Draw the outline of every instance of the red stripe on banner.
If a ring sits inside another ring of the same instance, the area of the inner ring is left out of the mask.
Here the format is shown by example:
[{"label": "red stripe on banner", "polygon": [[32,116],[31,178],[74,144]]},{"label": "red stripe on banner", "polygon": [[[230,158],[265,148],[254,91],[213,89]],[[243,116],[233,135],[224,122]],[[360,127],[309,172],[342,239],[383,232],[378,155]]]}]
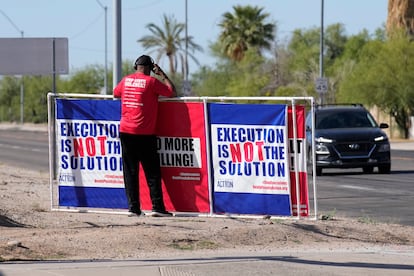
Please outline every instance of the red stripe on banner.
[{"label": "red stripe on banner", "polygon": [[[306,159],[304,158],[306,146],[305,145],[305,106],[295,106],[296,112],[296,119],[297,137],[298,141],[297,148],[299,152],[297,154],[293,152],[293,146],[294,145],[290,144],[290,152],[291,158],[295,154],[299,160],[303,160],[302,164],[297,168],[299,171],[299,189],[300,211],[300,216],[309,216],[309,204],[308,185],[306,169]],[[295,172],[291,170],[290,174],[291,192],[291,199],[293,215],[297,216],[296,182]],[[294,139],[293,124],[292,108],[293,107],[289,106],[288,111],[288,139]]]},{"label": "red stripe on banner", "polygon": [[[210,212],[208,181],[206,147],[205,136],[205,124],[204,107],[203,103],[161,102],[159,108],[157,131],[159,138],[159,149],[161,161],[163,192],[166,209],[170,211],[187,212]],[[147,185],[142,169],[140,172],[140,194],[142,209],[149,210],[152,208]]]},{"label": "red stripe on banner", "polygon": [[[296,118],[297,138],[300,139],[304,139],[306,134],[305,131],[305,107],[300,105],[296,105],[298,106],[295,106],[296,112]],[[293,139],[294,135],[292,122],[293,121],[292,114],[292,108],[290,105],[288,108],[288,118],[289,122],[288,137]]]}]

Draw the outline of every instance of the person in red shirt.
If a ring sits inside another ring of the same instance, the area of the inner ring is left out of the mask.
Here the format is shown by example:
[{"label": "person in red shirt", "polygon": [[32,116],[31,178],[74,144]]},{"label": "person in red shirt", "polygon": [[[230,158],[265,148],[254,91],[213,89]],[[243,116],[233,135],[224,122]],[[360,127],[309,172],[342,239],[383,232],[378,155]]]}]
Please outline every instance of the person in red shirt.
[{"label": "person in red shirt", "polygon": [[[140,205],[138,176],[139,174],[139,162],[142,165],[149,188],[152,205],[152,209],[151,216],[172,216],[172,214],[165,209],[163,198],[161,182],[161,172],[159,158],[157,151],[157,142],[155,133],[158,108],[158,100],[159,96],[171,97],[176,96],[175,86],[159,66],[155,64],[150,56],[142,55],[136,59],[134,66],[135,73],[125,76],[117,85],[114,89],[113,96],[121,99],[120,139],[122,148],[123,167],[123,171],[126,194],[128,201],[128,206],[130,214],[139,216],[142,214]],[[160,80],[151,76],[151,72],[159,76]]]}]

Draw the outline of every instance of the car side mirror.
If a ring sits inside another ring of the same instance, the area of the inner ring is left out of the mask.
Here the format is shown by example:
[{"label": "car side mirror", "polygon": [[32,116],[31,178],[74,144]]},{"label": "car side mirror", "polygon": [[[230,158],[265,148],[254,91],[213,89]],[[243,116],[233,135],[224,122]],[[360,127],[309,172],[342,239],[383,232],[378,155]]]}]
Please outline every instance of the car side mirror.
[{"label": "car side mirror", "polygon": [[389,125],[386,123],[380,123],[380,126],[378,126],[382,129],[389,128]]}]

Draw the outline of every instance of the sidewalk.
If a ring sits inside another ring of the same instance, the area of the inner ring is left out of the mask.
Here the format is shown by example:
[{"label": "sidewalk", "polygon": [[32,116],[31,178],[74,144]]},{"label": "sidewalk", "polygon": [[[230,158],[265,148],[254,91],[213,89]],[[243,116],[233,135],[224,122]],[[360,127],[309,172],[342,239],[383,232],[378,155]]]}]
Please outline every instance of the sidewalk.
[{"label": "sidewalk", "polygon": [[391,149],[394,150],[414,150],[414,140],[391,140]]},{"label": "sidewalk", "polygon": [[46,124],[34,124],[26,123],[22,124],[16,123],[0,123],[0,130],[15,130],[32,131],[47,132],[48,130],[48,125]]},{"label": "sidewalk", "polygon": [[200,252],[187,257],[114,261],[108,260],[102,260],[31,262],[0,263],[0,276],[20,276],[24,275],[39,276],[47,275],[106,276],[120,275],[125,276],[134,275],[157,276],[186,276],[227,275],[231,276],[258,275],[262,276],[271,275],[313,275],[317,276],[332,275],[373,275],[377,276],[388,275],[413,275],[414,267],[414,253],[413,248],[397,249],[387,248],[356,251],[340,249],[309,251],[283,251],[274,253],[240,252],[237,256],[231,255],[210,255],[197,256]]}]

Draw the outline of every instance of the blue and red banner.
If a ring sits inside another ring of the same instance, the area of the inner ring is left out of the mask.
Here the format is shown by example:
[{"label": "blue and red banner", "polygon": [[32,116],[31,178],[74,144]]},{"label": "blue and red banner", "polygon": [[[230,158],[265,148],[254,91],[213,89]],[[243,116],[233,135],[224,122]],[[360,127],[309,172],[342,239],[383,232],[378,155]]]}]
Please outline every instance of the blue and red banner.
[{"label": "blue and red banner", "polygon": [[59,206],[66,206],[108,208],[128,208],[124,189],[123,179],[121,149],[119,138],[120,101],[84,100],[74,100],[56,99],[56,143],[58,164],[57,177],[59,189]]},{"label": "blue and red banner", "polygon": [[[299,186],[299,198],[300,216],[309,216],[309,198],[308,193],[307,170],[307,163],[305,133],[305,107],[300,105],[295,106],[296,120],[296,153],[295,150],[295,146],[293,120],[293,111],[290,105],[288,109],[288,127],[289,149],[291,193],[293,215],[297,216],[297,208],[298,210],[296,187]],[[298,178],[298,185],[296,185],[296,173]],[[296,157],[297,163],[294,161]]]},{"label": "blue and red banner", "polygon": [[[122,167],[121,145],[119,138],[120,101],[92,100],[66,100],[58,99],[56,103],[56,123],[57,139],[59,202],[60,206],[107,208],[119,208],[124,209],[128,207],[124,187]],[[162,170],[164,198],[166,208],[171,211],[194,212],[210,212],[207,166],[205,125],[203,103],[187,103],[161,102],[159,108],[159,118],[157,127],[158,141],[158,151],[160,155],[160,165]],[[141,168],[137,185],[140,185],[140,194],[142,209],[147,211],[152,209],[147,183]]]},{"label": "blue and red banner", "polygon": [[[207,103],[208,118],[205,114],[205,104],[196,102],[160,102],[157,128],[158,150],[160,161],[164,199],[167,210],[180,212],[249,214],[290,216],[296,214],[299,206],[301,216],[308,216],[309,206],[306,165],[304,117],[305,110],[303,106],[296,106],[297,148],[294,144],[292,108],[285,105]],[[119,138],[120,101],[96,100],[56,99],[56,139],[58,196],[59,206],[122,209],[127,208],[123,179],[121,145]],[[152,206],[145,177],[141,168],[137,183],[140,187],[140,197],[143,210],[150,210]],[[299,204],[296,199],[296,190],[299,186]],[[208,180],[209,168],[213,179]],[[208,157],[207,144],[211,150]],[[206,126],[210,132],[206,134]],[[296,177],[299,182],[296,186]]]},{"label": "blue and red banner", "polygon": [[[210,212],[208,181],[205,126],[204,105],[200,103],[166,102],[160,102],[157,127],[158,145],[163,182],[163,193],[166,209],[171,211],[194,212]],[[149,193],[144,174],[141,169],[140,178],[140,196],[143,210],[151,210],[151,202],[149,197]]]},{"label": "blue and red banner", "polygon": [[281,215],[291,215],[288,157],[287,124],[287,105],[241,104],[209,104],[209,115],[212,155],[214,203],[214,212],[219,213]]}]

